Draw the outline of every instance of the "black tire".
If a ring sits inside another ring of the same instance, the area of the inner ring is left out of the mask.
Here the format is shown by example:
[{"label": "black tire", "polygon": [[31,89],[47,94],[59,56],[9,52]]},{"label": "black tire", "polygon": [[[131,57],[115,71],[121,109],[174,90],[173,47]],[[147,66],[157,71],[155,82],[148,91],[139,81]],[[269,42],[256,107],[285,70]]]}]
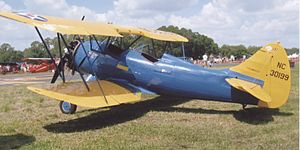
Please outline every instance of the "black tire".
[{"label": "black tire", "polygon": [[63,101],[62,100],[59,104],[59,107],[62,113],[67,114],[72,114],[76,112],[77,107],[78,106],[71,103]]}]

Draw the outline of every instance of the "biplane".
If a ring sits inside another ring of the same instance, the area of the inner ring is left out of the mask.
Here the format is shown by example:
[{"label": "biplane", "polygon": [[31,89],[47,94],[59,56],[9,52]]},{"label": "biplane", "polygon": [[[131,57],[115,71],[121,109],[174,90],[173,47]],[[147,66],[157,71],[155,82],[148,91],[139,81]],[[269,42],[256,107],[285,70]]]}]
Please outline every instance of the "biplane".
[{"label": "biplane", "polygon": [[[177,34],[163,31],[95,22],[80,21],[47,16],[43,16],[24,13],[1,12],[0,16],[34,26],[50,57],[54,63],[54,60],[41,34],[39,28],[51,31],[56,32],[59,44],[60,62],[55,64],[56,70],[50,83],[55,83],[59,77],[63,82],[59,84],[53,84],[47,87],[28,87],[28,89],[36,93],[53,98],[61,102],[59,105],[62,112],[68,114],[76,112],[77,106],[95,108],[106,107],[141,101],[142,94],[153,94],[225,102],[242,104],[244,108],[247,105],[257,105],[258,107],[273,108],[277,108],[286,103],[289,95],[291,80],[289,63],[284,48],[278,43],[272,43],[265,46],[260,49],[251,57],[244,62],[238,65],[227,69],[219,70],[214,70],[206,68],[190,63],[183,59],[178,58],[166,53],[157,59],[150,54],[131,47],[136,42],[142,37],[146,37],[153,40],[163,41],[169,43],[181,43],[181,50],[185,58],[184,42],[189,42],[187,38]],[[136,35],[134,41],[125,47],[119,47],[114,39],[121,38],[125,34]],[[73,75],[76,71],[80,76],[83,82],[79,81],[66,82],[64,73],[65,67],[71,68]],[[67,43],[63,35],[78,35],[72,42]],[[98,36],[106,37],[106,40],[97,40]],[[89,40],[83,40],[82,36],[90,37]],[[62,48],[67,48],[64,54]],[[88,74],[89,78],[85,78]]]},{"label": "biplane", "polygon": [[55,68],[54,62],[49,58],[25,58],[23,59],[24,65],[27,69],[28,67],[28,71],[31,73],[33,73],[46,72],[50,70],[54,70]]}]

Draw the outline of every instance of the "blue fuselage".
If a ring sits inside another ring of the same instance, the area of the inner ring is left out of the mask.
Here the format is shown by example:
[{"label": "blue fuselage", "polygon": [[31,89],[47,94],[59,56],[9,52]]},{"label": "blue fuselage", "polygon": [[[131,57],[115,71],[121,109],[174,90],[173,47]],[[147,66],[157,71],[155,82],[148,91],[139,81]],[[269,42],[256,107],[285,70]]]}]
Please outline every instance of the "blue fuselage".
[{"label": "blue fuselage", "polygon": [[93,50],[91,50],[89,42],[86,42],[77,49],[75,60],[77,66],[86,56],[84,50],[89,56],[85,59],[80,67],[80,70],[88,74],[96,75],[100,79],[124,81],[133,86],[162,95],[178,96],[182,97],[231,102],[247,104],[257,104],[258,100],[249,94],[235,89],[228,84],[225,79],[228,78],[238,78],[256,83],[262,85],[262,81],[232,71],[228,69],[218,70],[207,69],[197,65],[192,64],[186,61],[168,54],[164,54],[160,59],[156,59],[144,53],[138,52],[134,50],[130,50],[118,52],[116,50],[110,51],[109,47],[103,51],[104,47],[102,43],[102,49],[96,47],[95,42],[92,42]]}]

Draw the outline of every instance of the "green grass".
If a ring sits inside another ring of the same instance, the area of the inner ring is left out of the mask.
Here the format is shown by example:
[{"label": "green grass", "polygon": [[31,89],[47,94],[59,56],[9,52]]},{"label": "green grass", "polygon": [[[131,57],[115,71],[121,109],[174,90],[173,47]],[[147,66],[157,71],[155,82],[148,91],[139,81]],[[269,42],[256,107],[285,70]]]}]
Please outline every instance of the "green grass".
[{"label": "green grass", "polygon": [[288,103],[279,109],[274,110],[258,109],[254,107],[250,107],[247,111],[242,110],[241,105],[233,104],[171,98],[155,98],[152,100],[129,105],[124,105],[116,107],[92,110],[80,108],[76,114],[72,115],[65,115],[60,112],[57,101],[35,94],[27,90],[25,85],[0,87],[0,149],[114,149],[298,149],[299,141],[299,128],[298,124],[299,120],[299,70],[297,65],[292,71],[292,86],[289,98]]}]

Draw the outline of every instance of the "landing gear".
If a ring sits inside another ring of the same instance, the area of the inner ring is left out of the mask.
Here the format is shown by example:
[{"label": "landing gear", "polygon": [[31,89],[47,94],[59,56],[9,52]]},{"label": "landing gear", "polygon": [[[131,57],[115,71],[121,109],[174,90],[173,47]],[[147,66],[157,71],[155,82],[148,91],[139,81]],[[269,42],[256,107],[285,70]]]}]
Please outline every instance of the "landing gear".
[{"label": "landing gear", "polygon": [[76,109],[77,109],[77,105],[75,105],[71,103],[63,101],[62,100],[59,104],[60,109],[62,113],[67,114],[71,114],[75,113]]},{"label": "landing gear", "polygon": [[247,104],[242,104],[242,105],[243,110],[247,110],[246,109]]}]

